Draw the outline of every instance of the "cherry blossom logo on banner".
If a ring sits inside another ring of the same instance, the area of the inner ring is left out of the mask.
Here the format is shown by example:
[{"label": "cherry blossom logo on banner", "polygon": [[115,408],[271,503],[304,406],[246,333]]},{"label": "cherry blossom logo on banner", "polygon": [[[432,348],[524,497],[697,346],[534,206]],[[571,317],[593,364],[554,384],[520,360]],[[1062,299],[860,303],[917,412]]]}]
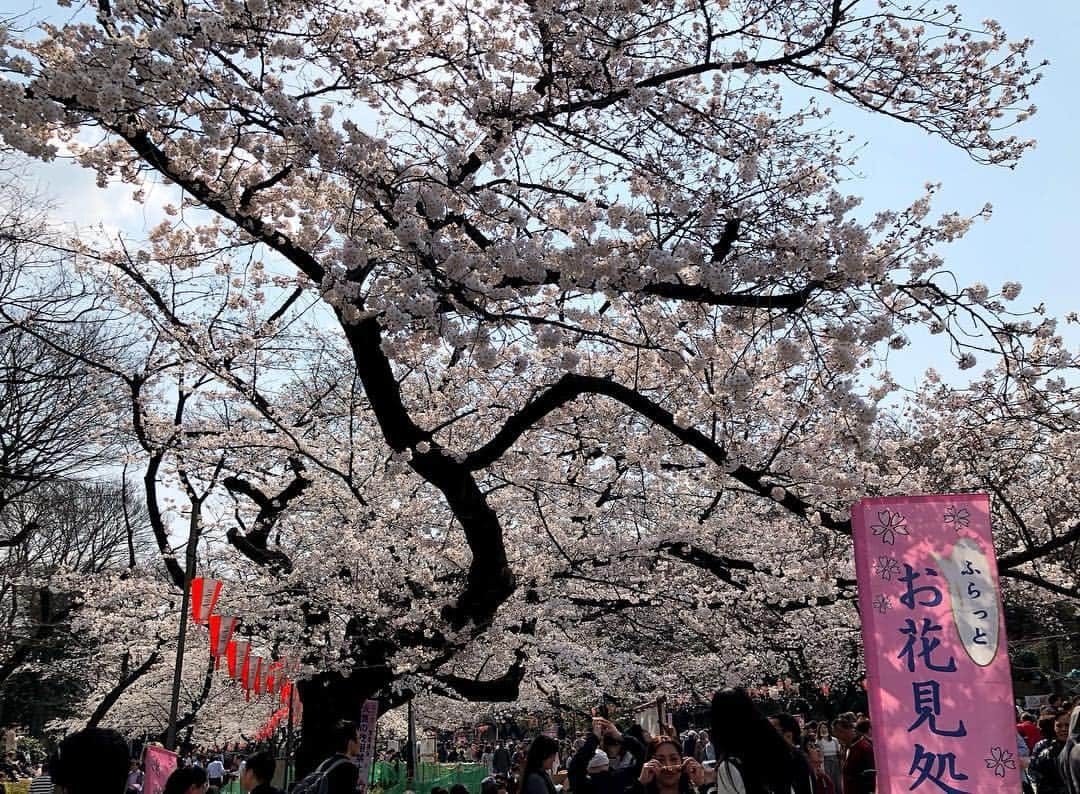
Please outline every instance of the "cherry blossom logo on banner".
[{"label": "cherry blossom logo on banner", "polygon": [[901,513],[888,510],[882,510],[877,515],[877,523],[871,525],[872,535],[880,537],[882,543],[894,546],[897,535],[909,536],[909,531],[905,517]]}]

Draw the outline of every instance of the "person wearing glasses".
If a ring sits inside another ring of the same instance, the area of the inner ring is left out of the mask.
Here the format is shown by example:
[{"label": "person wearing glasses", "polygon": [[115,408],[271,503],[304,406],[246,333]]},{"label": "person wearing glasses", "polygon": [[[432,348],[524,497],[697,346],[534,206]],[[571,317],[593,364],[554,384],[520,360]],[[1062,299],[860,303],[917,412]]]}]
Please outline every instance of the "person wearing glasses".
[{"label": "person wearing glasses", "polygon": [[692,756],[683,756],[682,750],[677,739],[659,734],[650,741],[646,754],[648,759],[643,766],[639,778],[639,784],[644,794],[689,794],[705,783],[705,771],[701,764]]}]

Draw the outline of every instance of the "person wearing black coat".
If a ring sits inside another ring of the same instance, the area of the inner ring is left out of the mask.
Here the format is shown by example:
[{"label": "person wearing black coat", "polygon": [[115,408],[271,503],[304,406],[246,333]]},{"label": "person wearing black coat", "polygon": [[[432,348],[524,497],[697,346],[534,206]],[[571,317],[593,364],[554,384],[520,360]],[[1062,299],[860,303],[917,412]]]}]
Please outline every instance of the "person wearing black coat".
[{"label": "person wearing black coat", "polygon": [[[615,725],[606,719],[596,718],[594,722],[594,732],[589,734],[583,745],[571,760],[567,770],[571,791],[575,794],[629,794],[633,791],[643,763],[645,751],[643,745],[633,737],[619,732]],[[602,761],[606,761],[607,769],[601,770]]]},{"label": "person wearing black coat", "polygon": [[568,769],[568,779],[571,791],[575,794],[625,794],[625,771],[612,771],[610,759],[604,751],[599,749],[597,737],[589,737],[595,740],[585,744],[571,760]]}]

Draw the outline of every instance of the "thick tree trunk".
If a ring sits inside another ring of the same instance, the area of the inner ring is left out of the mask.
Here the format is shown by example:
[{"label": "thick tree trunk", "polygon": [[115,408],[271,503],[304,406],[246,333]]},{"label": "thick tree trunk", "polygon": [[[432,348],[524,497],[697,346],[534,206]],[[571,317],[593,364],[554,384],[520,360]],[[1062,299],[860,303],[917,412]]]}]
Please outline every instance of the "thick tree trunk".
[{"label": "thick tree trunk", "polygon": [[358,720],[363,702],[372,697],[390,682],[391,678],[387,673],[368,674],[355,673],[347,679],[339,674],[324,673],[298,683],[303,712],[301,739],[296,752],[296,779],[300,779],[313,770],[323,760],[335,752],[332,730],[335,724],[342,719]]}]

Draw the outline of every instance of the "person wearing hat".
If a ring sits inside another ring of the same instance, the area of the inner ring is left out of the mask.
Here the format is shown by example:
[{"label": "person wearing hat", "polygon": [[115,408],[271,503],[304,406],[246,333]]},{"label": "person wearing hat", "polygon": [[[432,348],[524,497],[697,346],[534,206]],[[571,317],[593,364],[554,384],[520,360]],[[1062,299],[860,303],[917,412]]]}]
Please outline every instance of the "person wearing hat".
[{"label": "person wearing hat", "polygon": [[597,748],[589,758],[585,753],[580,753],[573,758],[568,769],[568,779],[571,791],[575,794],[623,794],[622,789],[618,788],[617,775],[611,770],[611,760],[605,751]]},{"label": "person wearing hat", "polygon": [[644,757],[644,748],[634,737],[622,734],[611,721],[601,718],[594,718],[594,728],[570,762],[568,769],[568,778],[573,794],[632,794]]}]

